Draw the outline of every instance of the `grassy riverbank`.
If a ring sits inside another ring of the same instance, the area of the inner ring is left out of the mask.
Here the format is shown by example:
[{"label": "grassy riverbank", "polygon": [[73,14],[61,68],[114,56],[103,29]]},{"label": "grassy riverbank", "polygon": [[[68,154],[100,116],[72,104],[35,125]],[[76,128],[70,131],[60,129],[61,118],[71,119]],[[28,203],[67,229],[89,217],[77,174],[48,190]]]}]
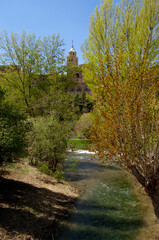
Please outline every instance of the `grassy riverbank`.
[{"label": "grassy riverbank", "polygon": [[140,232],[136,239],[134,240],[159,240],[159,222],[158,222],[154,213],[154,211],[151,200],[150,199],[147,195],[144,190],[137,182],[133,183],[134,187],[134,191],[138,199],[141,203],[141,211],[143,220],[145,224],[140,230]]},{"label": "grassy riverbank", "polygon": [[[22,162],[9,164],[5,169],[1,169],[0,186],[1,191],[0,196],[1,200],[0,205],[0,240],[41,240],[58,239],[58,229],[59,223],[67,219],[71,209],[74,209],[75,203],[78,198],[79,194],[77,187],[74,186],[68,182],[60,183],[52,176],[49,176],[43,173],[39,172],[39,170],[29,165],[26,160],[20,161]],[[141,204],[141,216],[145,224],[140,229],[139,236],[133,240],[157,240],[157,229],[158,225],[156,224],[155,217],[150,199],[144,193],[139,186],[135,186],[135,193]],[[106,204],[105,209],[108,209],[109,202],[112,204],[112,199],[114,199],[113,192],[107,196],[105,204]],[[123,194],[123,190],[128,187],[124,184],[124,189],[122,183],[117,183],[122,185],[121,194]],[[119,195],[117,194],[115,198],[118,204]],[[130,214],[130,213],[128,208],[127,213],[128,219]],[[96,200],[101,196],[97,193]],[[124,204],[125,199],[123,195],[123,200],[121,202]],[[112,214],[112,210],[110,208],[110,214]],[[85,180],[82,185],[86,184]],[[115,203],[114,210],[117,206]],[[97,215],[100,221],[100,216]],[[116,218],[114,214],[114,219]]]},{"label": "grassy riverbank", "polygon": [[74,139],[69,139],[68,142],[68,148],[73,150],[77,150],[81,149],[83,150],[87,150],[91,144],[91,141],[87,139],[80,139],[76,138],[78,139],[72,138]]}]

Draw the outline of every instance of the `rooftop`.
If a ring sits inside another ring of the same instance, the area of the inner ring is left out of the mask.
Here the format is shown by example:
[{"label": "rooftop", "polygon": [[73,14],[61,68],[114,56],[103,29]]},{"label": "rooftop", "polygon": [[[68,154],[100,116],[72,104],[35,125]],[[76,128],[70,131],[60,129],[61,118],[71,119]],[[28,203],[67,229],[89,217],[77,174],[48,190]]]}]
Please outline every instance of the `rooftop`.
[{"label": "rooftop", "polygon": [[72,47],[69,52],[76,52],[73,45],[73,40],[72,42]]}]

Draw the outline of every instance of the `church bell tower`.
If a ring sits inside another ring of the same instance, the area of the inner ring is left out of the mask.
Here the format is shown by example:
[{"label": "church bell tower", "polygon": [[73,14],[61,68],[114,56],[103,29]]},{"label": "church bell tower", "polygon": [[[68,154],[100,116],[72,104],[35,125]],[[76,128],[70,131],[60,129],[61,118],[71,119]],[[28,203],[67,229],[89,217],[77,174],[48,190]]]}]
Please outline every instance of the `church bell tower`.
[{"label": "church bell tower", "polygon": [[76,56],[77,54],[75,50],[73,44],[73,40],[72,42],[72,47],[69,52],[69,56],[67,58],[67,65],[70,66],[70,65],[74,66],[78,66],[78,57]]}]

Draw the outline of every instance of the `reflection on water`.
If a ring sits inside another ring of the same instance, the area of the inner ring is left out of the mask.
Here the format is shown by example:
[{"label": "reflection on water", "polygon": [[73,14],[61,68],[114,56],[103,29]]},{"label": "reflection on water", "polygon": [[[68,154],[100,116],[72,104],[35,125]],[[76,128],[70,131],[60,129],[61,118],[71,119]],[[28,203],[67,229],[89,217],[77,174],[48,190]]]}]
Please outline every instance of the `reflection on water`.
[{"label": "reflection on water", "polygon": [[69,172],[69,169],[66,175],[75,184],[82,189],[82,194],[76,205],[76,210],[70,214],[70,218],[65,222],[63,224],[61,228],[61,233],[60,240],[107,240],[113,240],[117,239],[126,240],[134,239],[143,223],[140,216],[140,206],[133,192],[131,187],[126,180],[119,169],[102,166],[98,166],[94,160],[90,161],[91,156],[83,153],[69,153],[66,161],[73,161],[78,162],[76,171]]}]

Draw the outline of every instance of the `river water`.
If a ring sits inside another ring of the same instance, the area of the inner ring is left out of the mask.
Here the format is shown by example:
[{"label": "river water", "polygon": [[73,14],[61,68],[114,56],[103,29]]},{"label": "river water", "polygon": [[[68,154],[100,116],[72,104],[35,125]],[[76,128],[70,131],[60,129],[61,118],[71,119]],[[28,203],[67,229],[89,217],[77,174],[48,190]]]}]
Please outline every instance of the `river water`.
[{"label": "river water", "polygon": [[74,210],[70,212],[70,216],[68,220],[62,223],[61,229],[60,240],[128,240],[135,239],[138,234],[139,230],[143,225],[140,209],[140,204],[134,193],[131,185],[123,174],[120,169],[112,167],[108,167],[95,163],[98,161],[94,158],[94,154],[87,151],[76,151],[78,152],[68,153],[66,160],[66,177],[69,181],[80,189],[81,195],[77,202]]}]

